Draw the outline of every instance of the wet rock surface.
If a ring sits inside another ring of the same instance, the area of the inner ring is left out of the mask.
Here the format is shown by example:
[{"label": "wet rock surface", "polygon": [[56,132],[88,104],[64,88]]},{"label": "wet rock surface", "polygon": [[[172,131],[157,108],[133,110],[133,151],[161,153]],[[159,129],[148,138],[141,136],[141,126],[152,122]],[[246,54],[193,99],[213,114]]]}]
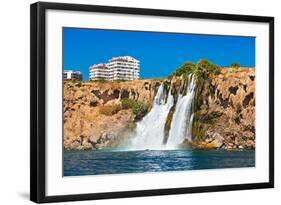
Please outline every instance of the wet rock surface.
[{"label": "wet rock surface", "polygon": [[[221,74],[212,77],[209,82],[204,85],[204,89],[202,93],[202,105],[196,112],[193,127],[193,141],[192,145],[197,148],[218,148],[230,150],[231,149],[255,149],[255,69],[248,68],[246,69],[222,69]],[[211,86],[214,89],[210,89]]]}]

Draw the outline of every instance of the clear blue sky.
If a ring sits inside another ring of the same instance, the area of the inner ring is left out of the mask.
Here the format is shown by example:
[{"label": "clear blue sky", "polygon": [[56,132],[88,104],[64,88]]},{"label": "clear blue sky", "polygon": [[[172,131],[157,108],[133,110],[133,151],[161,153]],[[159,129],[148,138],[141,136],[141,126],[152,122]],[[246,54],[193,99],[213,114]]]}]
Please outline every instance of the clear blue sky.
[{"label": "clear blue sky", "polygon": [[172,73],[177,68],[186,61],[196,62],[203,58],[207,59],[220,66],[227,66],[235,62],[240,63],[241,66],[255,67],[255,37],[226,36],[187,34],[164,33],[154,32],[141,32],[105,30],[70,28],[63,28],[64,36],[64,70],[70,69],[82,71],[84,80],[88,80],[89,76],[89,66],[95,64],[103,62],[106,63],[111,57],[128,55],[140,60],[140,74],[142,78],[148,78],[165,77]]}]

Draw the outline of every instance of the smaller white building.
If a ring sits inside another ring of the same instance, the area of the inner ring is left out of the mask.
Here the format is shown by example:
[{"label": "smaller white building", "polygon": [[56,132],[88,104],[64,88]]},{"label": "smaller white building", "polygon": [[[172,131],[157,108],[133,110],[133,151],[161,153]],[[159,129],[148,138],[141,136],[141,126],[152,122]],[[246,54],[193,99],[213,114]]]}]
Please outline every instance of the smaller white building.
[{"label": "smaller white building", "polygon": [[82,72],[78,71],[68,70],[64,70],[64,80],[80,80],[80,82],[83,78]]}]

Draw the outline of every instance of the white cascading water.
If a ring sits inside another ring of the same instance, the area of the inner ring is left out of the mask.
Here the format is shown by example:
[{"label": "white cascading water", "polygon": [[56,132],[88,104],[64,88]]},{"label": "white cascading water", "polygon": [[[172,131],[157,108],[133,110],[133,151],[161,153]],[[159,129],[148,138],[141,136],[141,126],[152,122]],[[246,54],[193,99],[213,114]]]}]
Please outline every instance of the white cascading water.
[{"label": "white cascading water", "polygon": [[173,117],[169,134],[169,137],[167,143],[167,147],[170,148],[175,148],[180,144],[187,138],[190,142],[192,137],[191,133],[193,117],[192,108],[192,103],[194,98],[196,85],[194,76],[190,75],[188,79],[188,83],[186,93],[186,95],[179,95],[177,102],[175,111]]},{"label": "white cascading water", "polygon": [[164,131],[166,120],[170,110],[174,103],[173,97],[170,90],[168,95],[167,102],[165,102],[166,96],[163,83],[161,84],[154,99],[153,105],[150,111],[141,121],[137,123],[136,132],[136,137],[133,139],[131,148],[135,150],[136,149],[142,150],[143,149],[162,149],[163,147]]}]

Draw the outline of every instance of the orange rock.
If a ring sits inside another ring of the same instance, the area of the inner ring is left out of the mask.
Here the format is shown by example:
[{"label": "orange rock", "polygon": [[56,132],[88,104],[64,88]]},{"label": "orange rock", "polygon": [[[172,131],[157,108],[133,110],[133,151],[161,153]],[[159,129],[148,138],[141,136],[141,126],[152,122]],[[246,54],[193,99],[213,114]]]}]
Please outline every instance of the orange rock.
[{"label": "orange rock", "polygon": [[214,149],[215,147],[212,143],[208,143],[207,145],[206,143],[206,149]]}]

